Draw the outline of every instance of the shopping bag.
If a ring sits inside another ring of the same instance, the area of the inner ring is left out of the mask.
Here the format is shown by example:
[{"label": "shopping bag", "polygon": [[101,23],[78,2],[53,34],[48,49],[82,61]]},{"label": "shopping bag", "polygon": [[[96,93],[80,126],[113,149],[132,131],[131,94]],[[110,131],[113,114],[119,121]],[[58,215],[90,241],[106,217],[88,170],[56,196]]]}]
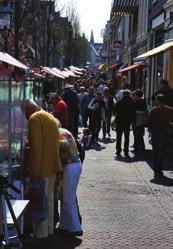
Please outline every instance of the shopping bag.
[{"label": "shopping bag", "polygon": [[32,218],[37,221],[42,221],[46,219],[48,215],[48,203],[45,191],[45,180],[43,179],[39,179],[33,180],[31,179],[28,184],[27,197],[30,200],[28,210]]}]

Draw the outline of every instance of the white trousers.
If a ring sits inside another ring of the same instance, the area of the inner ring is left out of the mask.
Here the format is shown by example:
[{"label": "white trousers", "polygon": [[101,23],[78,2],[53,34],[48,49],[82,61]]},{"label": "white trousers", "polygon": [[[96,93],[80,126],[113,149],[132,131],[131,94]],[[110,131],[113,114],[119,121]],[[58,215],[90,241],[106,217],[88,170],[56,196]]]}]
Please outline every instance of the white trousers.
[{"label": "white trousers", "polygon": [[45,238],[54,233],[54,188],[56,176],[56,174],[54,174],[50,176],[45,178],[46,182],[45,187],[45,192],[47,197],[48,203],[48,216],[44,221],[40,222],[34,221],[33,219],[33,233],[35,238]]},{"label": "white trousers", "polygon": [[82,227],[80,223],[76,201],[76,193],[79,180],[81,173],[82,170],[81,163],[77,162],[79,163],[73,163],[66,165],[64,169],[63,180],[63,200],[61,203],[60,215],[60,219],[59,228],[71,232],[82,231]]}]

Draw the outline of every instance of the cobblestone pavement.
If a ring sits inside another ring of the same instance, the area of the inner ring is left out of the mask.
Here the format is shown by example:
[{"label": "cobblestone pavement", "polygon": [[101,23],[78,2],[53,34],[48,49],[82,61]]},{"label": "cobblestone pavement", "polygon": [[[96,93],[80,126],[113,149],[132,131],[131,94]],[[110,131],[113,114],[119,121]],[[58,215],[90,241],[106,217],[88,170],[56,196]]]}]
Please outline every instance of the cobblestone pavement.
[{"label": "cobblestone pavement", "polygon": [[[130,153],[131,158],[116,158],[114,154],[115,148],[115,142],[101,143],[101,146],[86,152],[86,159],[83,166],[83,170],[78,191],[78,198],[81,212],[83,219],[83,226],[84,234],[81,238],[71,239],[56,237],[52,245],[46,248],[75,249],[75,248],[84,249],[161,249],[173,249],[173,178],[171,170],[171,162],[167,160],[165,171],[166,178],[160,181],[153,179],[153,173],[151,167],[151,151],[147,150],[143,155],[134,156],[134,154]],[[148,144],[146,149],[151,149]]]}]

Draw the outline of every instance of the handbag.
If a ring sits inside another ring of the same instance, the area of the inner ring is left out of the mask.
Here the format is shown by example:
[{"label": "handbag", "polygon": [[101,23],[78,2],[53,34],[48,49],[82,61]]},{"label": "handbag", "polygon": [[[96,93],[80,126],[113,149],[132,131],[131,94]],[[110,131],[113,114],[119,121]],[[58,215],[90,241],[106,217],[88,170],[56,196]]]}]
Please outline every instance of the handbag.
[{"label": "handbag", "polygon": [[114,129],[116,128],[116,116],[114,114],[111,118],[111,128]]},{"label": "handbag", "polygon": [[166,127],[166,131],[167,135],[172,136],[173,136],[173,122],[169,122]]},{"label": "handbag", "polygon": [[147,112],[145,111],[136,111],[136,127],[141,126],[145,126],[147,123]]},{"label": "handbag", "polygon": [[45,191],[45,180],[43,179],[37,179],[35,180],[31,179],[30,181],[29,179],[27,194],[27,198],[30,200],[28,210],[32,218],[37,221],[42,221],[46,219],[48,215],[48,203]]}]

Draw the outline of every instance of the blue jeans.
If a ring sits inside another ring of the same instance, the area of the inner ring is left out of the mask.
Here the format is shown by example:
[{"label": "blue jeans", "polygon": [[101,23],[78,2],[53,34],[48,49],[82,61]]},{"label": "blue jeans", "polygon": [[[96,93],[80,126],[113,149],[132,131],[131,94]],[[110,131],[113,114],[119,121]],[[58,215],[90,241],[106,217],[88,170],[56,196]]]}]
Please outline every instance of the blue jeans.
[{"label": "blue jeans", "polygon": [[154,171],[159,172],[161,172],[163,168],[165,154],[165,150],[168,142],[168,137],[166,133],[164,132],[154,131],[153,130],[151,134],[152,140],[153,153],[154,161]]}]

